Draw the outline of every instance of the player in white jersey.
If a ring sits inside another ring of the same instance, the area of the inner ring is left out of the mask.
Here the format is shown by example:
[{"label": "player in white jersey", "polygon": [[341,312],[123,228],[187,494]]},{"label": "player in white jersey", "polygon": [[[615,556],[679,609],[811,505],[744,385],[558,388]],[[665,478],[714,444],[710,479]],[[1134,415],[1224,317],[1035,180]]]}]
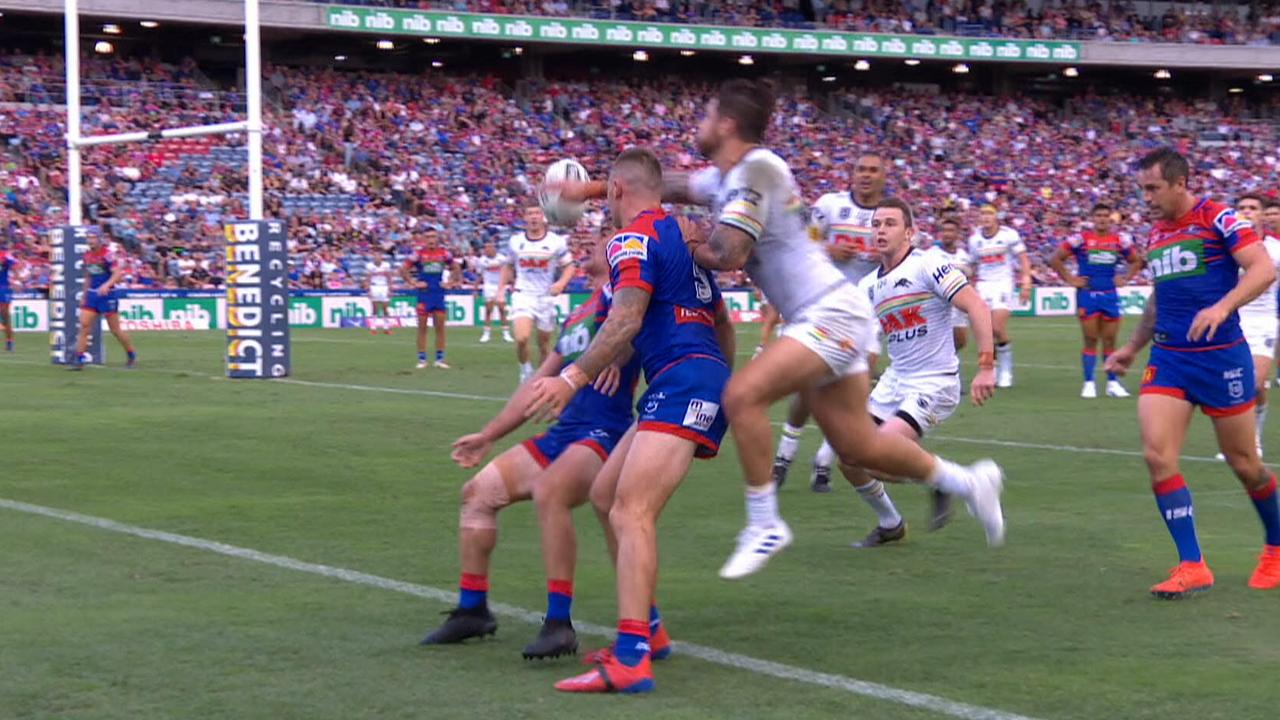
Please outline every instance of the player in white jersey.
[{"label": "player in white jersey", "polygon": [[[872,221],[881,262],[878,270],[864,277],[857,287],[870,298],[886,339],[891,364],[882,374],[870,396],[868,410],[880,433],[896,434],[918,443],[925,433],[949,418],[959,404],[961,380],[959,360],[951,331],[953,312],[959,311],[972,320],[979,351],[979,370],[972,383],[971,394],[974,405],[982,405],[995,392],[994,347],[990,311],[959,269],[941,251],[916,249],[912,242],[915,232],[913,214],[908,204],[894,197],[882,201]],[[908,527],[880,482],[861,468],[842,465],[842,472],[864,500],[875,510],[879,521],[874,529],[853,547],[876,547],[905,538]],[[933,528],[942,527],[949,515],[949,501],[935,493]]]},{"label": "player in white jersey", "polygon": [[539,204],[529,204],[524,211],[525,232],[514,234],[505,253],[507,261],[498,293],[504,295],[507,288],[515,285],[510,301],[517,358],[520,365],[520,383],[525,382],[535,371],[530,361],[529,342],[536,328],[541,363],[545,361],[550,349],[550,341],[558,321],[555,298],[563,291],[574,275],[574,264],[567,237],[549,231],[546,218]]},{"label": "player in white jersey", "polygon": [[499,321],[494,315],[499,315],[503,340],[507,342],[513,342],[508,323],[506,297],[502,291],[504,270],[508,263],[507,257],[497,252],[494,242],[485,242],[482,253],[477,259],[477,268],[482,278],[482,296],[484,303],[483,329],[480,343],[490,342],[491,338],[490,326],[499,326]]},{"label": "player in white jersey", "polygon": [[[1263,455],[1262,432],[1268,413],[1268,389],[1275,357],[1278,326],[1277,313],[1277,288],[1280,282],[1273,282],[1270,288],[1238,310],[1240,324],[1254,362],[1256,390],[1256,438],[1259,455]],[[1247,194],[1237,199],[1235,206],[1239,216],[1253,223],[1263,240],[1263,245],[1273,265],[1280,271],[1280,240],[1275,235],[1277,229],[1267,223],[1263,211],[1263,200],[1259,195]],[[1220,452],[1217,458],[1226,459]]]},{"label": "player in white jersey", "polygon": [[997,374],[997,386],[1002,388],[1013,387],[1013,354],[1008,332],[1008,323],[1014,301],[1014,269],[1016,263],[1018,271],[1019,300],[1025,304],[1031,299],[1031,264],[1025,246],[1018,232],[1000,224],[997,209],[987,204],[981,208],[979,226],[968,239],[968,250],[974,262],[977,290],[992,312],[998,369]]},{"label": "player in white jersey", "polygon": [[[939,225],[938,243],[928,250],[947,262],[972,282],[973,274],[973,261],[966,248],[960,243],[962,232],[959,222],[953,218],[944,218]],[[969,316],[958,308],[953,308],[952,315],[953,341],[957,354],[967,346],[968,338]]]},{"label": "player in white jersey", "polygon": [[392,281],[395,271],[382,252],[376,252],[371,261],[366,263],[365,274],[365,288],[368,294],[372,308],[372,316],[369,321],[370,333],[375,335],[380,324],[384,333],[388,335],[392,334],[389,311],[389,302],[391,293]]},{"label": "player in white jersey", "polygon": [[[811,207],[809,215],[809,234],[814,241],[821,243],[828,256],[852,283],[856,283],[879,267],[871,223],[876,207],[883,198],[887,178],[884,158],[876,152],[863,152],[856,159],[853,170],[852,190],[825,194]],[[801,394],[792,399],[772,467],[772,479],[779,487],[784,483],[798,446],[801,433],[809,417],[809,411]],[[834,460],[834,451],[825,439],[813,460],[810,487],[814,492],[830,492],[831,466]],[[869,352],[868,365],[874,369],[881,340],[877,334],[876,350]]]}]

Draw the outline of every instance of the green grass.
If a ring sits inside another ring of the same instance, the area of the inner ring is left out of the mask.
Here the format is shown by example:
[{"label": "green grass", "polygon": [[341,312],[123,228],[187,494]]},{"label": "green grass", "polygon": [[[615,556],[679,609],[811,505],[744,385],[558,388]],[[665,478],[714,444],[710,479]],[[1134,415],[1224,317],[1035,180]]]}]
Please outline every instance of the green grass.
[{"label": "green grass", "polygon": [[[699,463],[663,517],[660,601],[677,640],[1039,718],[1262,718],[1276,712],[1272,670],[1280,660],[1280,596],[1246,589],[1261,537],[1253,510],[1224,466],[1189,460],[1184,469],[1196,495],[1201,537],[1219,586],[1193,601],[1162,604],[1145,593],[1176,559],[1150,495],[1138,451],[1133,400],[1078,400],[1078,335],[1072,320],[1015,321],[1019,384],[984,410],[964,407],[929,445],[960,461],[995,456],[1008,471],[1009,546],[989,552],[978,526],[966,516],[938,535],[915,532],[904,545],[873,552],[848,549],[874,519],[846,486],[822,497],[805,488],[806,463],[798,463],[781,502],[798,540],[763,573],[736,584],[715,577],[743,520],[742,491],[731,442],[717,462]],[[565,697],[549,686],[580,667],[572,662],[524,663],[518,653],[537,628],[504,618],[496,640],[454,648],[418,648],[415,642],[438,623],[445,604],[47,518],[0,509],[0,718],[406,718],[671,717],[675,718],[944,717],[880,700],[679,657],[657,667],[658,692],[647,698]],[[140,335],[142,370],[71,373],[50,367],[42,336],[21,336],[16,354],[0,358],[0,496],[446,589],[456,584],[457,490],[468,474],[448,462],[448,444],[499,408],[495,401],[221,379],[220,335]],[[295,333],[295,380],[497,397],[509,394],[517,375],[510,345],[480,346],[475,331],[453,332],[452,371],[413,371],[412,339],[333,331]],[[506,510],[492,575],[493,600],[540,611],[545,599],[533,508]],[[582,552],[574,616],[604,625],[613,624],[613,581],[593,518],[581,512]],[[923,492],[904,486],[893,491],[908,520],[924,519]],[[1206,422],[1198,418],[1185,454],[1204,458],[1214,451]],[[1116,455],[996,445],[989,441],[1112,449],[1135,454]],[[801,453],[814,451],[818,433],[809,429]]]}]

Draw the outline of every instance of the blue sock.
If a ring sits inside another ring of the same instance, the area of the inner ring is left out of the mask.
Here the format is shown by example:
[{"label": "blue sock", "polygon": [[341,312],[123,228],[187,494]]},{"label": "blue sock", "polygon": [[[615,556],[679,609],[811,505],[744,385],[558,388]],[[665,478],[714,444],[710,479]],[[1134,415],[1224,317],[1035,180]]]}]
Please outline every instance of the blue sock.
[{"label": "blue sock", "polygon": [[571,615],[572,597],[573,593],[571,581],[561,580],[547,580],[547,610],[545,616],[547,620],[569,620]]},{"label": "blue sock", "polygon": [[1262,490],[1250,492],[1251,499],[1264,526],[1265,538],[1265,544],[1272,546],[1280,546],[1280,493],[1277,493],[1277,481],[1274,473],[1269,483]]},{"label": "blue sock", "polygon": [[445,352],[442,350],[436,350],[435,355],[435,360],[438,362],[444,361],[445,357]]},{"label": "blue sock", "polygon": [[466,573],[461,574],[458,608],[468,609],[487,605],[488,580],[486,575],[478,575]]},{"label": "blue sock", "polygon": [[136,351],[128,351],[127,354],[127,359],[130,361],[136,360],[137,354],[136,356]]},{"label": "blue sock", "polygon": [[1192,497],[1180,473],[1155,484],[1153,488],[1159,509],[1177,548],[1181,562],[1200,562],[1202,558],[1195,527]]},{"label": "blue sock", "polygon": [[1095,374],[1097,355],[1092,349],[1087,349],[1081,353],[1083,372],[1083,377],[1085,382],[1093,382]]},{"label": "blue sock", "polygon": [[640,664],[649,652],[649,644],[648,623],[643,620],[620,620],[614,648],[614,655],[623,664],[630,667],[634,667]]},{"label": "blue sock", "polygon": [[6,340],[6,351],[12,351],[14,346],[14,344],[12,340]]},{"label": "blue sock", "polygon": [[649,618],[650,635],[652,636],[659,628],[661,624],[661,617],[658,609],[656,605],[651,605],[650,609]]},{"label": "blue sock", "polygon": [[427,353],[424,351],[418,353],[418,360],[421,362],[425,362],[427,359]]},{"label": "blue sock", "polygon": [[[1112,372],[1107,372],[1107,377],[1109,382],[1117,381],[1119,376]],[[1104,366],[1111,353],[1107,352],[1104,352],[1103,357],[1104,362]]]}]

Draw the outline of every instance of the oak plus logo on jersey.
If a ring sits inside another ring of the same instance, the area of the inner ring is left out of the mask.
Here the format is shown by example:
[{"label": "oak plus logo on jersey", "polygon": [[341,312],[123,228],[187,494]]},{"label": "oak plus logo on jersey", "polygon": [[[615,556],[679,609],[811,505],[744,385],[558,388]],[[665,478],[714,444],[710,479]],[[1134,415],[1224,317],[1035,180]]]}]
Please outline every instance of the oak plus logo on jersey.
[{"label": "oak plus logo on jersey", "polygon": [[923,301],[930,297],[930,293],[916,293],[885,301],[876,308],[884,333],[891,342],[901,342],[928,335],[928,322],[923,313]]},{"label": "oak plus logo on jersey", "polygon": [[1147,261],[1152,274],[1157,282],[1173,279],[1203,275],[1206,271],[1203,255],[1204,249],[1202,240],[1189,240],[1169,244],[1149,251]]}]

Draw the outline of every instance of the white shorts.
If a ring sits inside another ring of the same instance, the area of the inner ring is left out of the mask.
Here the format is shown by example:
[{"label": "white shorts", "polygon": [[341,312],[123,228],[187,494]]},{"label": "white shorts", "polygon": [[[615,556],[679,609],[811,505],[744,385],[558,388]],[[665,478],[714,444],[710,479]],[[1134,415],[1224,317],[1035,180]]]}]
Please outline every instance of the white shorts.
[{"label": "white shorts", "polygon": [[1241,327],[1250,350],[1251,355],[1270,358],[1274,356],[1277,337],[1277,320],[1275,319],[1269,322],[1263,319],[1241,318]]},{"label": "white shorts", "polygon": [[529,293],[515,292],[511,295],[510,314],[511,319],[528,318],[533,320],[537,329],[543,332],[552,332],[556,329],[557,323],[556,303],[554,297],[534,295]]},{"label": "white shorts", "polygon": [[958,329],[967,329],[970,325],[969,317],[967,313],[957,308],[953,307],[951,311],[952,327]]},{"label": "white shorts", "polygon": [[835,378],[868,372],[868,353],[877,351],[876,332],[878,325],[866,294],[859,292],[853,284],[845,283],[802,311],[799,316],[784,326],[781,336],[794,339],[819,356],[830,368]]},{"label": "white shorts", "polygon": [[951,416],[957,408],[960,400],[960,374],[936,374],[912,376],[899,376],[891,365],[881,375],[869,398],[868,411],[875,418],[885,421],[897,416],[912,424],[922,436]]},{"label": "white shorts", "polygon": [[369,297],[371,302],[380,303],[389,302],[390,296],[390,290],[389,286],[383,285],[371,285],[369,289]]},{"label": "white shorts", "polygon": [[992,311],[1010,311],[1015,300],[1014,291],[1012,283],[989,281],[979,281],[976,285],[980,296]]},{"label": "white shorts", "polygon": [[499,296],[500,285],[496,285],[484,284],[482,290],[482,294],[483,300],[487,303],[497,301],[503,301],[506,299]]}]

